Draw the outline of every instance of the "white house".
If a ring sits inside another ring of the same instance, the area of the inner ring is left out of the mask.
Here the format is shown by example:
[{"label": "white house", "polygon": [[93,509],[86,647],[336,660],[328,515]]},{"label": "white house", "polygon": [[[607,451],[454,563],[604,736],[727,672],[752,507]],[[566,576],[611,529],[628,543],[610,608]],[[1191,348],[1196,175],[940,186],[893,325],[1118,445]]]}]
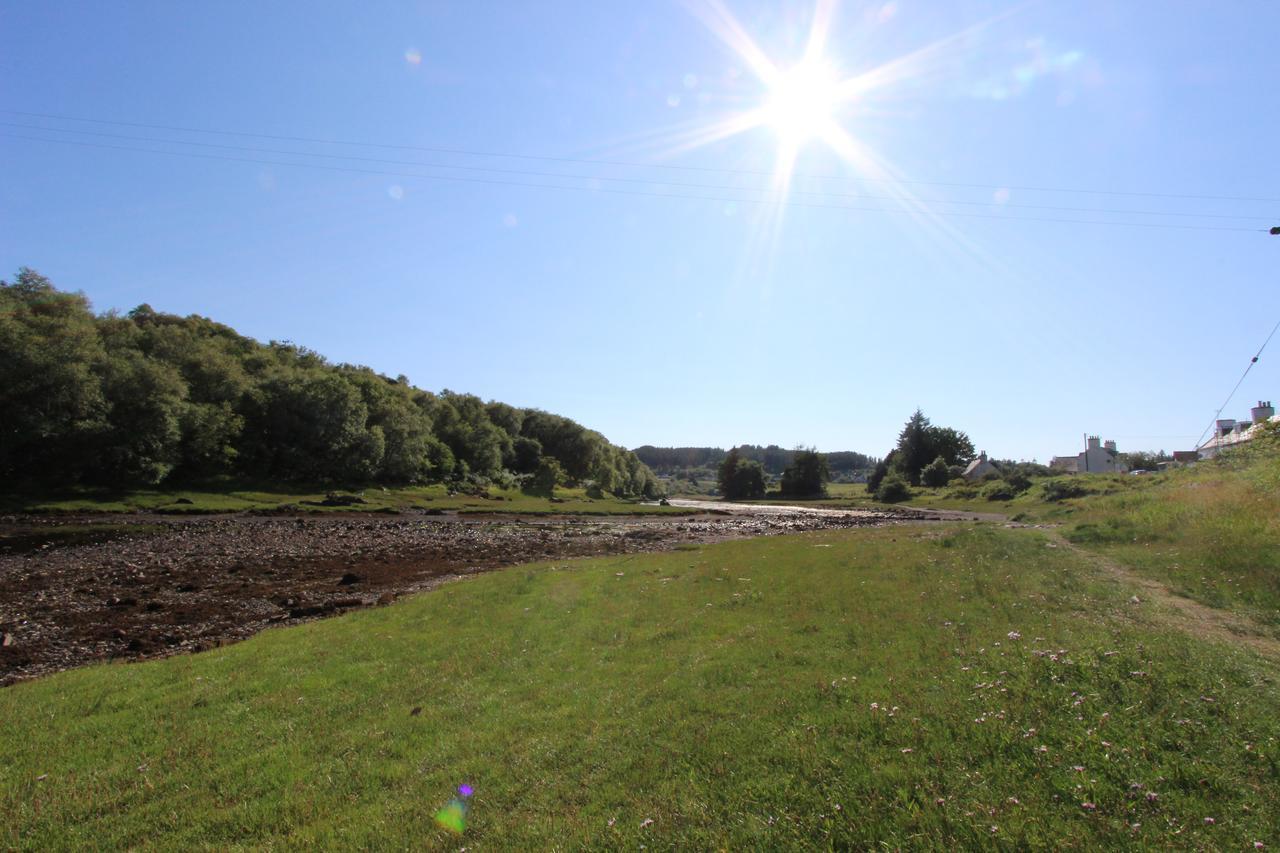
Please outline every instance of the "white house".
[{"label": "white house", "polygon": [[1212,436],[1197,449],[1200,458],[1207,459],[1212,458],[1222,451],[1250,441],[1258,435],[1263,425],[1267,423],[1280,421],[1280,416],[1276,416],[1274,407],[1270,401],[1259,401],[1257,406],[1252,408],[1250,421],[1236,421],[1232,419],[1217,420]]},{"label": "white house", "polygon": [[1056,470],[1072,473],[1124,473],[1128,471],[1128,467],[1119,457],[1115,441],[1109,440],[1103,443],[1098,436],[1087,436],[1086,450],[1074,456],[1054,456],[1050,463],[1050,467]]},{"label": "white house", "polygon": [[988,460],[986,452],[984,451],[980,453],[979,457],[970,462],[961,475],[966,481],[973,482],[981,479],[987,474],[993,472],[998,473],[998,469]]}]

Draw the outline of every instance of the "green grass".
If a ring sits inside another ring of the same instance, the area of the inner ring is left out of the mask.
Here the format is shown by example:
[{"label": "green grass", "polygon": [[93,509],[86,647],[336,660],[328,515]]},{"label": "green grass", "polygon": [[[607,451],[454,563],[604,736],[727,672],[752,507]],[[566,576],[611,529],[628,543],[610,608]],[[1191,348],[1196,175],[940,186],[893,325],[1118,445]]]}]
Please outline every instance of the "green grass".
[{"label": "green grass", "polygon": [[1239,449],[1221,459],[1150,480],[1141,487],[1064,502],[1065,535],[1077,544],[1103,552],[1184,594],[1211,606],[1246,611],[1253,618],[1280,629],[1280,505],[1280,447],[1279,443]]},{"label": "green grass", "polygon": [[[558,502],[492,486],[480,494],[450,493],[444,484],[389,488],[371,487],[352,490],[317,487],[309,489],[255,484],[230,483],[185,489],[135,489],[126,491],[79,488],[43,495],[15,494],[0,496],[0,511],[25,513],[134,512],[155,512],[179,514],[286,510],[316,512],[400,512],[425,509],[467,512],[514,512],[530,514],[622,514],[681,513],[681,510],[611,497],[591,499],[584,489],[557,488]],[[362,495],[366,503],[342,507],[318,506],[329,491]]]},{"label": "green grass", "polygon": [[[1272,839],[1280,820],[1280,722],[1274,663],[1165,629],[1150,610],[1125,605],[1129,592],[1035,530],[919,526],[761,538],[669,553],[535,565],[484,575],[383,608],[267,633],[228,648],[143,664],[89,667],[0,690],[0,844],[23,848],[508,848],[890,848],[1155,846],[1234,848]],[[476,787],[469,827],[462,839],[448,837],[430,818],[463,781]]]}]

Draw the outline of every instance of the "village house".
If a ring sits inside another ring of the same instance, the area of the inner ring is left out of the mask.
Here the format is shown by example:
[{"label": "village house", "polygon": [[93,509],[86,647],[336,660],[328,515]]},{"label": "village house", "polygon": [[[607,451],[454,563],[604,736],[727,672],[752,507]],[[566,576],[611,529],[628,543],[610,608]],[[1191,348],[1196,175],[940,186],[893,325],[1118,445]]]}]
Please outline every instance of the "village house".
[{"label": "village house", "polygon": [[1237,421],[1233,419],[1223,419],[1216,421],[1215,428],[1208,440],[1197,449],[1198,458],[1209,459],[1223,451],[1250,441],[1257,436],[1267,422],[1280,422],[1280,418],[1276,415],[1274,407],[1270,401],[1259,401],[1257,405],[1251,409],[1251,416],[1249,421]]},{"label": "village house", "polygon": [[997,468],[989,461],[986,452],[984,451],[980,453],[979,457],[970,462],[961,475],[966,481],[971,482],[980,480],[989,473],[999,473]]},{"label": "village house", "polygon": [[1066,473],[1125,473],[1129,470],[1127,465],[1120,459],[1115,441],[1109,440],[1103,443],[1099,436],[1088,436],[1086,442],[1086,450],[1074,456],[1056,456],[1051,459],[1050,468]]}]

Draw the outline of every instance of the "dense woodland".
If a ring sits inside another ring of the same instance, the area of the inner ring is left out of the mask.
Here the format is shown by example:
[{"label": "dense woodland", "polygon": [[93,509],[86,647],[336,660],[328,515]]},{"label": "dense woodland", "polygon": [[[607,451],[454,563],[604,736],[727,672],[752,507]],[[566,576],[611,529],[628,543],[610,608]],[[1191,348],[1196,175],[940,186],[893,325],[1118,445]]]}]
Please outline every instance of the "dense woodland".
[{"label": "dense woodland", "polygon": [[[646,445],[634,450],[642,462],[660,474],[672,474],[694,469],[717,469],[730,453],[722,448],[702,447],[657,447]],[[776,445],[763,446],[741,445],[731,449],[743,460],[759,462],[767,475],[780,476],[793,464],[797,450],[785,449]],[[823,454],[832,475],[850,475],[856,472],[871,469],[878,460],[857,452],[842,451]]]},{"label": "dense woodland", "polygon": [[146,485],[229,476],[312,483],[413,483],[448,480],[584,484],[621,496],[655,495],[659,487],[653,474],[637,456],[567,418],[447,391],[436,394],[413,387],[405,377],[389,378],[365,367],[328,363],[323,356],[299,346],[274,341],[264,345],[210,319],[162,314],[144,304],[122,316],[112,312],[95,316],[83,294],[62,292],[33,270],[23,268],[12,283],[0,281],[0,480],[11,485]]}]

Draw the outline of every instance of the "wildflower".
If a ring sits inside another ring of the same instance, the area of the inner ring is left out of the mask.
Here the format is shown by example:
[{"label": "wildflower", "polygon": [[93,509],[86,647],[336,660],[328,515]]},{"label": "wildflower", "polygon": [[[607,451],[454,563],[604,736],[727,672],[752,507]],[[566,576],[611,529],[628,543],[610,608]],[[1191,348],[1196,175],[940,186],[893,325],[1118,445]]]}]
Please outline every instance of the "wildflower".
[{"label": "wildflower", "polygon": [[901,753],[905,754],[909,754],[913,752],[913,748],[901,748]]},{"label": "wildflower", "polygon": [[1072,768],[1074,772],[1080,773],[1085,770],[1084,766],[1078,765],[1074,765]]},{"label": "wildflower", "polygon": [[1007,633],[1007,638],[1011,640],[1020,640],[1022,635],[1017,631],[1011,631]]},{"label": "wildflower", "polygon": [[941,797],[940,797],[935,800],[935,805],[942,806],[945,802],[945,798]]},{"label": "wildflower", "polygon": [[994,825],[990,825],[989,829],[992,834],[994,834],[998,833],[998,826]]},{"label": "wildflower", "polygon": [[1148,791],[1145,798],[1149,802],[1155,802],[1159,797],[1158,793],[1152,791]]},{"label": "wildflower", "polygon": [[1265,845],[1260,841],[1254,841],[1253,844],[1254,849],[1263,849]]},{"label": "wildflower", "polygon": [[1088,811],[1092,811],[1096,810],[1096,805],[1091,802],[1082,802],[1081,805],[1082,808]]},{"label": "wildflower", "polygon": [[616,823],[616,818],[610,818],[608,821],[607,826],[609,827],[613,827]]},{"label": "wildflower", "polygon": [[1215,819],[1211,817],[1205,817],[1203,820],[1204,824],[1210,826],[1215,824]]},{"label": "wildflower", "polygon": [[1007,802],[1014,805],[1019,805],[1020,803],[1017,797],[1009,797]]},{"label": "wildflower", "polygon": [[640,824],[640,828],[645,828],[653,824],[654,820],[651,818],[647,818]]},{"label": "wildflower", "polygon": [[870,704],[870,709],[871,711],[875,711],[879,710],[879,704],[876,702],[874,702]]}]

